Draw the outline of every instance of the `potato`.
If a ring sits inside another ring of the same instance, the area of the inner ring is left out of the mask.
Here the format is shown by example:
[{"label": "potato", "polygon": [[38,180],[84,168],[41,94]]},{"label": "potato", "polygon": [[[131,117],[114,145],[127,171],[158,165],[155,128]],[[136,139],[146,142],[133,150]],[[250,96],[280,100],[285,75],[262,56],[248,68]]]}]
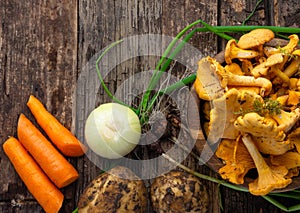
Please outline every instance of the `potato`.
[{"label": "potato", "polygon": [[145,212],[147,204],[147,191],[143,181],[138,178],[130,169],[122,166],[117,166],[112,169],[108,172],[102,174],[95,178],[87,187],[82,194],[79,199],[78,206],[78,212],[81,213],[91,212],[95,213],[124,212],[142,213]]},{"label": "potato", "polygon": [[205,186],[202,184],[198,178],[188,173],[174,170],[167,173],[156,178],[152,184],[150,189],[152,205],[155,212],[160,213],[179,213],[192,212],[203,213],[208,211],[209,198],[208,193]]}]

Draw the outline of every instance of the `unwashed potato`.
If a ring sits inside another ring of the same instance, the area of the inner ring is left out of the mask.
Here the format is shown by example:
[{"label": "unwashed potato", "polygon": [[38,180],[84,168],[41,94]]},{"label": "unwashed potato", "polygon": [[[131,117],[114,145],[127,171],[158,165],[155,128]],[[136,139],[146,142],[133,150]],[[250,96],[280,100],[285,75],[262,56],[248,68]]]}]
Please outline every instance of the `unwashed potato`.
[{"label": "unwashed potato", "polygon": [[147,193],[146,188],[143,181],[138,178],[130,169],[122,166],[117,166],[107,172],[102,174],[97,177],[89,184],[80,197],[78,204],[78,213],[101,213],[120,212],[124,212],[141,213],[145,212],[147,204]]},{"label": "unwashed potato", "polygon": [[208,193],[205,186],[202,184],[198,178],[188,173],[174,170],[167,173],[156,178],[152,184],[150,188],[152,205],[155,212],[160,213],[183,213],[187,212],[200,213],[204,213],[208,211],[209,198]]}]

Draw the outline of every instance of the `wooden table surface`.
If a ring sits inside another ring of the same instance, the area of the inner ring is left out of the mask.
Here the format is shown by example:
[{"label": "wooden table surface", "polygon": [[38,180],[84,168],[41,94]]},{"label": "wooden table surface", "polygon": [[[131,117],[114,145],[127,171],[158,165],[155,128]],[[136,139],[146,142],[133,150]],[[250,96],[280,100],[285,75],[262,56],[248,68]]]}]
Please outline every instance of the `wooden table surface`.
[{"label": "wooden table surface", "polygon": [[[256,6],[256,0],[225,1],[213,0],[85,0],[78,1],[72,0],[51,0],[47,1],[29,0],[22,1],[16,0],[0,0],[0,7],[0,123],[0,140],[1,144],[10,136],[16,136],[16,128],[18,116],[23,113],[33,120],[33,117],[26,106],[26,101],[31,93],[40,99],[51,113],[55,116],[68,128],[76,133],[77,114],[74,107],[74,94],[78,78],[87,62],[99,51],[116,40],[130,36],[150,33],[174,36],[187,25],[199,19],[203,20],[212,25],[240,25]],[[27,190],[4,153],[1,145],[0,151],[0,212],[42,212],[41,208]],[[247,193],[238,192],[222,187],[218,188],[217,184],[204,181],[209,190],[211,201],[209,212],[222,212],[219,202],[221,198],[223,212],[282,212],[260,197],[253,196]],[[246,24],[251,25],[268,25],[294,27],[300,27],[300,0],[262,0],[253,16]],[[61,212],[72,212],[76,207],[80,193],[92,179],[99,174],[99,169],[86,156],[78,158],[67,158],[80,173],[80,178],[74,183],[62,189],[65,199]],[[210,33],[199,33],[190,42],[205,55],[214,55],[224,47],[225,41]],[[135,62],[134,68],[132,64],[120,68],[106,80],[110,88],[113,92],[119,83],[140,70],[154,69],[156,60],[147,63]],[[211,176],[216,176],[214,172],[202,166],[197,166],[194,160],[187,160],[187,165]],[[100,90],[99,95],[99,101],[104,103],[109,101],[108,97]]]}]

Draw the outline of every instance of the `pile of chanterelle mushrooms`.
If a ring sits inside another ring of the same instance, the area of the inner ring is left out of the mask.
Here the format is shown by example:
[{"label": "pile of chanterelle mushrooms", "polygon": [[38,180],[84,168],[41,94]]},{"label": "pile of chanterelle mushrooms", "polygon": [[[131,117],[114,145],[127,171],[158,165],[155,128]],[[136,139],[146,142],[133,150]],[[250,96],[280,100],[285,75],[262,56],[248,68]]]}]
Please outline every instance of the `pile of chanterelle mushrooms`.
[{"label": "pile of chanterelle mushrooms", "polygon": [[300,94],[300,72],[299,68],[300,62],[300,51],[297,47],[299,40],[298,35],[289,35],[289,41],[280,46],[268,46],[274,39],[274,33],[267,29],[256,29],[240,37],[239,41],[233,40],[228,41],[225,51],[225,63],[220,63],[212,57],[202,58],[198,63],[197,78],[194,83],[194,87],[199,97],[203,102],[203,111],[205,119],[204,128],[208,141],[214,142],[221,138],[215,155],[224,162],[224,166],[218,170],[222,178],[236,184],[243,184],[247,173],[251,170],[257,170],[257,175],[249,184],[249,191],[255,195],[265,195],[275,189],[285,188],[292,182],[292,178],[299,175],[300,161],[300,124],[299,120],[300,114],[299,104]]}]

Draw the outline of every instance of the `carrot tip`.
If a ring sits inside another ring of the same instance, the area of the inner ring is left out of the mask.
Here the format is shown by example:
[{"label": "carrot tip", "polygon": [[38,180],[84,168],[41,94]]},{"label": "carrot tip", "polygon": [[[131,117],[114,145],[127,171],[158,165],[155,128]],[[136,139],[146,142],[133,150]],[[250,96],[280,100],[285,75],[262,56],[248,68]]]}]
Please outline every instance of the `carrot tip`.
[{"label": "carrot tip", "polygon": [[83,155],[87,151],[87,147],[86,147],[77,139],[73,133],[59,122],[44,106],[39,100],[32,95],[30,95],[27,105],[31,111],[35,118],[37,122],[46,133],[50,139],[55,145],[65,156],[74,157],[78,157]]}]

